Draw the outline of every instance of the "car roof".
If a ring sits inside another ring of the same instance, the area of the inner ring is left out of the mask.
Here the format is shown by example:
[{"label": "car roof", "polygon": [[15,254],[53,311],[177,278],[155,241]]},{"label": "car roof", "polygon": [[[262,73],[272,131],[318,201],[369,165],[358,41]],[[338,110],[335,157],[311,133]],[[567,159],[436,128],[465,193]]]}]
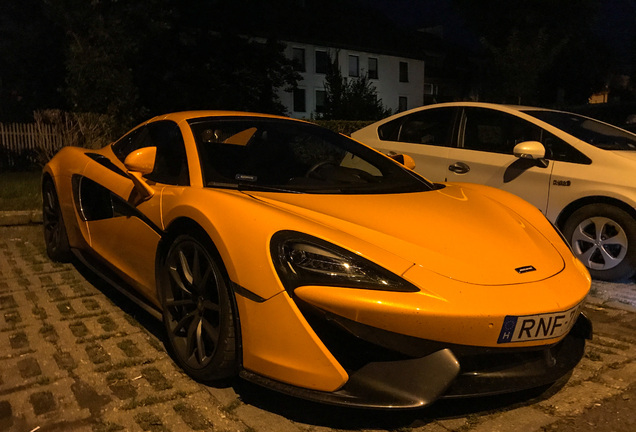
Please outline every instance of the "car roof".
[{"label": "car roof", "polygon": [[458,102],[451,102],[434,104],[428,105],[424,105],[413,109],[413,111],[426,108],[427,109],[431,108],[444,107],[463,107],[467,106],[500,109],[506,109],[519,111],[532,110],[555,111],[555,110],[546,108],[531,106],[508,104],[501,104],[485,102],[462,101]]},{"label": "car roof", "polygon": [[298,120],[287,117],[275,115],[260,113],[225,110],[192,110],[190,111],[186,111],[169,113],[156,116],[146,122],[148,123],[163,120],[171,120],[178,123],[192,119],[214,117],[225,117],[229,116],[236,117],[257,117],[298,121]]}]

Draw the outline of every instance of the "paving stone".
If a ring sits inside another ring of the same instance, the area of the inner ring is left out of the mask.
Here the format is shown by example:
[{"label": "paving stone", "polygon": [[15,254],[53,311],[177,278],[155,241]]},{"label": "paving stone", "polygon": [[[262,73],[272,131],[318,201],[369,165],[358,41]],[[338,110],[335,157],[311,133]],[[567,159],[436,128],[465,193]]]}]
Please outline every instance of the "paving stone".
[{"label": "paving stone", "polygon": [[71,352],[56,352],[53,356],[55,361],[60,369],[70,371],[77,367],[76,363],[72,356]]},{"label": "paving stone", "polygon": [[117,343],[117,345],[127,357],[138,357],[143,355],[142,351],[141,351],[133,341],[129,339],[125,339]]},{"label": "paving stone", "polygon": [[158,391],[171,389],[173,386],[156,367],[148,367],[142,369],[141,372],[143,376],[150,384],[153,388]]},{"label": "paving stone", "polygon": [[179,402],[173,406],[174,410],[189,427],[190,429],[195,430],[205,430],[213,428],[213,422],[202,414],[200,410],[188,404],[183,402]]},{"label": "paving stone", "polygon": [[22,378],[30,378],[38,376],[42,374],[42,371],[36,358],[26,358],[18,361],[17,364],[19,372]]},{"label": "paving stone", "polygon": [[74,336],[78,338],[86,336],[89,332],[86,326],[83,322],[79,321],[81,322],[73,322],[69,324],[69,328]]},{"label": "paving stone", "polygon": [[57,343],[57,342],[59,338],[58,334],[54,326],[49,324],[45,324],[40,328],[39,332],[42,338],[46,341],[52,343]]},{"label": "paving stone", "polygon": [[75,382],[71,385],[71,389],[79,406],[83,409],[88,409],[93,417],[98,416],[103,408],[111,401],[111,398],[107,395],[102,394],[90,385],[81,379],[77,378]]},{"label": "paving stone", "polygon": [[48,412],[52,411],[56,409],[56,405],[54,395],[49,391],[43,391],[41,392],[36,392],[30,395],[29,400],[33,408],[35,415],[41,415]]},{"label": "paving stone", "polygon": [[102,309],[98,301],[92,298],[89,299],[82,299],[82,303],[86,309],[86,310],[90,311],[94,311]]},{"label": "paving stone", "polygon": [[118,324],[115,323],[111,317],[107,316],[102,316],[97,319],[97,321],[105,332],[112,332],[118,329]]},{"label": "paving stone", "polygon": [[28,347],[29,343],[27,335],[22,331],[20,331],[15,333],[11,334],[9,338],[11,347],[13,349],[21,349],[27,347]]},{"label": "paving stone", "polygon": [[146,411],[135,414],[134,419],[141,429],[145,431],[158,432],[168,431],[169,429],[164,426],[161,420],[158,416],[153,413],[148,411]]},{"label": "paving stone", "polygon": [[119,399],[123,400],[135,398],[139,395],[136,389],[132,384],[130,380],[126,379],[122,379],[114,382],[108,385],[113,394]]},{"label": "paving stone", "polygon": [[5,296],[0,296],[0,310],[1,310],[19,307],[15,300],[13,296],[14,295],[3,295]]}]

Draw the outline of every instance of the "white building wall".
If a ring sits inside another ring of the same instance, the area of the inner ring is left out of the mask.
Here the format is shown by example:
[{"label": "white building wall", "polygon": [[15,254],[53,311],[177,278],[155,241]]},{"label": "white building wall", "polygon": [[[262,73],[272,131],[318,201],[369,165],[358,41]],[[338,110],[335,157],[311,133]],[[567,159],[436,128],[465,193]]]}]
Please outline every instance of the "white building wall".
[{"label": "white building wall", "polygon": [[[309,118],[316,117],[316,91],[324,91],[325,73],[316,73],[316,51],[328,52],[332,59],[337,55],[342,76],[349,77],[349,55],[358,56],[361,77],[369,72],[369,58],[377,58],[378,68],[378,79],[370,79],[371,84],[375,86],[378,97],[384,106],[391,109],[394,113],[399,111],[400,105],[400,98],[405,98],[406,104],[405,109],[409,109],[423,105],[425,61],[420,60],[374,53],[331,48],[292,42],[287,42],[286,55],[292,59],[294,48],[303,48],[305,53],[305,71],[298,73],[303,77],[298,83],[298,88],[305,90],[305,111],[294,111],[294,97],[292,93],[280,89],[279,96],[281,101],[287,109],[289,115],[296,118]],[[400,62],[408,64],[408,82],[400,82]]]}]

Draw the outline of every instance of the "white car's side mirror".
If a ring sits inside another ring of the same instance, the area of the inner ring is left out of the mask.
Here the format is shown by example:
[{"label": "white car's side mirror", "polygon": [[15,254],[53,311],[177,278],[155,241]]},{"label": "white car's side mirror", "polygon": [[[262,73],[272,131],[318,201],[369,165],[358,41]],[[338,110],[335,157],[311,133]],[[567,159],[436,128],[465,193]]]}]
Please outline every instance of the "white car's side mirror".
[{"label": "white car's side mirror", "polygon": [[518,144],[514,147],[513,152],[514,156],[519,158],[526,159],[531,159],[536,160],[545,158],[545,148],[541,142],[535,141],[525,141]]}]

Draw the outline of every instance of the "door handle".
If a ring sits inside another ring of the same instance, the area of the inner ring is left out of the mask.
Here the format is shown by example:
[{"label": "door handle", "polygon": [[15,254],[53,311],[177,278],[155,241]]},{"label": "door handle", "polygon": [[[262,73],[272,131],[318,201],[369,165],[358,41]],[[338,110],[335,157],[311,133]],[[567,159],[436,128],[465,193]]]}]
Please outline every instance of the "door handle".
[{"label": "door handle", "polygon": [[470,171],[470,167],[466,164],[462,162],[457,162],[452,165],[449,166],[448,169],[453,172],[459,174],[464,174]]}]

